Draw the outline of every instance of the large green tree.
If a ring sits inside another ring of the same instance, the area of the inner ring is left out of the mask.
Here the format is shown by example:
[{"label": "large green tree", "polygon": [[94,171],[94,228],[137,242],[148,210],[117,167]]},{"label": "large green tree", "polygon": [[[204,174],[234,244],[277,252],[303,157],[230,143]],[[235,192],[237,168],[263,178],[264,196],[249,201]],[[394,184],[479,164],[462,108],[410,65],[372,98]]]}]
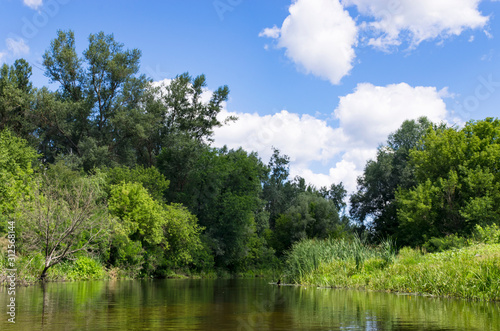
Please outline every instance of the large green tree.
[{"label": "large green tree", "polygon": [[33,135],[36,128],[33,122],[33,115],[32,111],[34,100],[34,95],[36,91],[32,86],[30,79],[33,70],[26,60],[22,59],[17,59],[11,67],[5,64],[0,67],[0,131],[7,128],[20,137],[26,139],[31,143],[35,140]]},{"label": "large green tree", "polygon": [[415,179],[413,165],[409,164],[409,156],[412,149],[419,146],[419,142],[428,130],[432,130],[433,124],[426,118],[420,118],[416,120],[408,120],[403,123],[400,128],[389,136],[386,144],[379,148],[375,160],[369,160],[365,167],[363,175],[358,178],[358,191],[350,197],[351,208],[350,213],[353,219],[366,226],[372,228],[377,238],[397,235],[399,223],[395,201],[395,194],[399,187],[409,188],[416,184]]},{"label": "large green tree", "polygon": [[17,137],[8,130],[2,130],[0,133],[0,233],[5,231],[5,226],[7,221],[12,215],[20,201],[26,196],[31,195],[34,182],[34,173],[32,165],[36,160],[38,155],[34,149],[30,147],[26,141]]},{"label": "large green tree", "polygon": [[277,148],[273,148],[273,153],[268,164],[269,171],[267,176],[263,182],[263,191],[262,196],[266,203],[266,210],[269,214],[270,226],[274,230],[276,219],[290,207],[292,203],[299,193],[313,189],[310,187],[308,188],[303,178],[298,177],[293,180],[290,180],[289,166],[290,160],[288,156],[282,154]]},{"label": "large green tree", "polygon": [[265,248],[265,242],[256,239],[268,226],[268,217],[264,210],[264,203],[260,198],[262,190],[262,181],[266,178],[267,170],[255,153],[249,154],[242,150],[215,149],[191,139],[180,141],[175,145],[164,149],[157,160],[160,171],[171,181],[171,190],[167,196],[169,201],[180,202],[187,206],[200,219],[200,224],[206,228],[204,234],[211,246],[215,256],[216,265],[234,270],[248,265],[248,258],[252,253],[251,245],[255,244],[260,247],[254,247],[253,251]]},{"label": "large green tree", "polygon": [[54,97],[47,90],[39,96],[40,104],[38,111],[41,125],[42,149],[50,161],[60,154],[76,154],[83,159],[83,165],[87,170],[95,166],[134,163],[134,153],[129,151],[132,147],[129,131],[120,130],[112,123],[116,117],[138,107],[142,96],[149,82],[144,75],[139,75],[139,65],[141,53],[138,49],[129,50],[115,40],[113,35],[107,35],[102,32],[89,35],[89,46],[83,53],[83,57],[79,57],[76,51],[74,33],[70,31],[58,31],[58,37],[51,42],[50,47],[43,56],[47,76],[54,82],[59,83],[59,89]]},{"label": "large green tree", "polygon": [[431,131],[425,136],[420,147],[411,151],[411,161],[415,168],[417,186],[407,189],[401,188],[396,197],[400,222],[399,229],[404,241],[409,244],[420,244],[431,237],[438,237],[457,233],[463,235],[469,235],[476,225],[500,224],[500,175],[499,171],[500,153],[500,120],[491,118],[480,121],[471,121],[462,129],[449,128],[445,130]]},{"label": "large green tree", "polygon": [[182,206],[177,204],[167,205],[153,199],[146,189],[138,182],[123,182],[112,187],[109,203],[109,211],[117,220],[113,228],[113,236],[110,260],[111,264],[135,270],[146,275],[161,275],[168,268],[185,266],[192,261],[192,255],[201,248],[200,237],[201,228],[197,225],[197,219]]},{"label": "large green tree", "polygon": [[279,255],[281,255],[292,246],[293,243],[304,239],[310,239],[314,238],[323,239],[332,235],[336,235],[344,231],[347,224],[343,224],[340,220],[338,211],[333,200],[327,200],[319,194],[314,192],[303,192],[296,197],[290,207],[277,218],[272,240],[273,246]]}]

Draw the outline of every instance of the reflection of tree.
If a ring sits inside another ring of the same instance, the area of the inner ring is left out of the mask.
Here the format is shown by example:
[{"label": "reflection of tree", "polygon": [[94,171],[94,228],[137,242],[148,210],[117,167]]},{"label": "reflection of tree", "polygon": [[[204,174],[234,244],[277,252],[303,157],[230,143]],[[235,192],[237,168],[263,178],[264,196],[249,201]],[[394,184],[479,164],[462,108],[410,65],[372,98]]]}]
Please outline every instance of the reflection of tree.
[{"label": "reflection of tree", "polygon": [[[370,330],[496,330],[500,322],[500,305],[494,303],[444,299],[351,290],[322,289],[285,286],[279,288],[258,280],[182,280],[57,283],[41,283],[42,289],[36,288],[37,296],[19,297],[23,310],[23,330],[96,330],[100,329],[127,330],[162,330],[166,329],[187,330],[199,329],[208,330],[276,330],[280,329],[297,330],[353,329]],[[27,318],[30,310],[42,312],[41,321]],[[33,289],[28,287],[27,294]]]},{"label": "reflection of tree", "polygon": [[46,308],[48,305],[47,293],[46,288],[46,284],[47,283],[43,282],[41,284],[43,300],[42,309],[42,323],[41,321],[42,326],[42,330],[44,329],[45,325],[45,320]]}]

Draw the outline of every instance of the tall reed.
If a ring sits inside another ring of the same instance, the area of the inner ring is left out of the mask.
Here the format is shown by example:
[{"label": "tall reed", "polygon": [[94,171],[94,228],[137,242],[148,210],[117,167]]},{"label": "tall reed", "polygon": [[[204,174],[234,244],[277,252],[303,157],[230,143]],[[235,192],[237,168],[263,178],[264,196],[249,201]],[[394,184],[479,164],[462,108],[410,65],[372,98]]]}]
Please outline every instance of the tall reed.
[{"label": "tall reed", "polygon": [[323,264],[327,264],[336,261],[345,261],[354,262],[357,269],[361,268],[367,259],[381,259],[387,263],[391,263],[394,258],[395,254],[394,246],[391,241],[387,240],[380,245],[375,247],[368,245],[359,235],[353,238],[349,238],[318,240],[313,239],[300,241],[293,246],[291,250],[287,253],[285,267],[285,280],[291,282],[300,283],[305,275],[309,274]]}]

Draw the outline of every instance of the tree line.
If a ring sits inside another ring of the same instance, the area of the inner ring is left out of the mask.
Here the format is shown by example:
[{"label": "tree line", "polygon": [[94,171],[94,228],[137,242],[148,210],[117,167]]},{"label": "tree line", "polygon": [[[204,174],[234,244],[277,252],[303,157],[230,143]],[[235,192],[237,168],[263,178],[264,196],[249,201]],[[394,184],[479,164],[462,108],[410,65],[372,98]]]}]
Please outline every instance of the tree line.
[{"label": "tree line", "polygon": [[347,192],[341,183],[319,188],[308,185],[302,177],[290,178],[288,157],[275,148],[268,164],[264,164],[257,154],[240,149],[216,148],[212,146],[214,129],[237,119],[232,117],[222,120],[218,116],[229,94],[227,85],[217,88],[206,102],[202,97],[207,85],[205,76],[178,75],[168,85],[156,86],[151,79],[140,73],[141,51],[128,48],[102,32],[88,36],[88,48],[80,55],[76,52],[74,32],[59,31],[42,58],[45,74],[58,87],[54,92],[47,87],[37,88],[30,82],[31,67],[23,58],[0,68],[0,235],[15,224],[18,255],[43,254],[42,279],[51,267],[65,261],[90,254],[107,268],[119,268],[133,277],[165,277],[173,270],[201,272],[208,270],[225,270],[233,272],[273,268],[294,244],[304,239],[349,238],[356,234],[366,236],[374,242],[391,238],[400,246],[420,246],[434,238],[469,234],[476,225],[500,224],[500,184],[499,179],[500,139],[500,120],[491,118],[468,122],[462,129],[431,122],[425,118],[407,121],[378,150],[376,158],[368,162],[347,205]]},{"label": "tree line", "polygon": [[256,153],[212,146],[214,128],[238,119],[230,117],[221,122],[218,116],[229,93],[227,85],[217,88],[208,101],[201,99],[207,85],[205,75],[193,77],[186,73],[177,76],[167,85],[156,87],[149,78],[140,73],[141,51],[127,49],[112,36],[101,33],[89,35],[88,47],[81,56],[76,52],[74,32],[59,31],[43,56],[45,75],[58,87],[54,92],[47,87],[35,88],[30,80],[32,70],[27,61],[20,59],[10,66],[4,64],[0,71],[0,206],[2,214],[0,232],[6,234],[9,224],[16,224],[18,254],[43,254],[45,262],[40,275],[43,279],[51,267],[65,261],[90,254],[108,268],[119,268],[134,277],[163,277],[173,270],[226,270],[232,272],[271,268],[293,243],[304,238],[324,238],[348,231],[349,221],[338,217],[346,192],[341,184],[319,190],[306,184],[303,178],[289,179],[289,158],[275,149],[269,164],[264,164]]},{"label": "tree line", "polygon": [[443,238],[453,236],[469,237],[477,225],[482,227],[500,224],[500,120],[495,118],[468,121],[463,128],[449,127],[443,124],[433,124],[423,117],[417,120],[405,121],[397,131],[389,136],[387,143],[379,148],[376,158],[367,163],[362,176],[358,180],[358,191],[350,197],[352,219],[368,230],[374,238],[389,237],[394,238],[400,246],[424,246],[435,238]]}]

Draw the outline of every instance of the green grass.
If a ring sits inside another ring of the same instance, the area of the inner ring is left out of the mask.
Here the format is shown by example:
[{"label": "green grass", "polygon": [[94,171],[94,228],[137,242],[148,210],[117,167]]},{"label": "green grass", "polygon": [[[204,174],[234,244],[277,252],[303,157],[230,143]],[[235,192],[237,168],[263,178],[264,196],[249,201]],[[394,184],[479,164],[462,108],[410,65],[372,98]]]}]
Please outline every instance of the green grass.
[{"label": "green grass", "polygon": [[309,240],[297,244],[289,254],[286,266],[287,279],[298,284],[304,284],[328,287],[340,287],[422,294],[426,295],[458,297],[477,300],[500,301],[500,244],[477,244],[459,249],[454,249],[438,253],[425,253],[418,249],[403,248],[398,255],[391,258],[391,249],[387,247],[371,247],[363,243],[359,239],[352,242],[343,240],[336,242],[329,240],[324,242]]},{"label": "green grass", "polygon": [[306,240],[296,243],[288,253],[286,257],[286,265],[285,280],[297,283],[301,283],[316,270],[324,268],[327,266],[336,266],[336,268],[342,269],[344,274],[349,275],[359,270],[368,262],[368,264],[374,264],[386,265],[392,262],[395,256],[392,243],[388,240],[378,247],[371,247],[358,237],[351,239]]}]

